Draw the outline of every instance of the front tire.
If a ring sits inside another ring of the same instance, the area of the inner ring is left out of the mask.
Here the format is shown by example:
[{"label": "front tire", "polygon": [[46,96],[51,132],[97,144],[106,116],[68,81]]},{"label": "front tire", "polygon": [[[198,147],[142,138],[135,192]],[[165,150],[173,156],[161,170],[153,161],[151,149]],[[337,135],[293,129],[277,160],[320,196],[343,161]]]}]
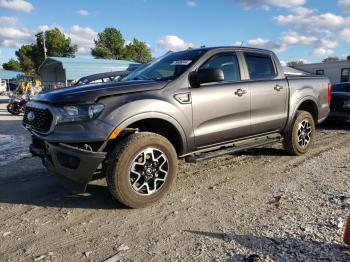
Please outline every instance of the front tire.
[{"label": "front tire", "polygon": [[13,103],[9,103],[7,106],[7,110],[10,114],[14,115],[18,115],[22,112],[18,109],[18,106]]},{"label": "front tire", "polygon": [[175,150],[171,143],[164,137],[154,133],[142,132],[132,134],[127,137],[116,145],[108,160],[106,172],[106,177],[108,186],[111,193],[118,201],[127,206],[133,208],[143,208],[156,202],[169,192],[176,178],[177,170],[177,155]]},{"label": "front tire", "polygon": [[298,110],[289,130],[284,134],[284,138],[283,145],[286,151],[290,154],[295,156],[299,156],[304,154],[308,152],[308,151],[312,146],[314,142],[314,138],[316,129],[315,128],[315,124],[314,120],[312,116],[309,112]]}]

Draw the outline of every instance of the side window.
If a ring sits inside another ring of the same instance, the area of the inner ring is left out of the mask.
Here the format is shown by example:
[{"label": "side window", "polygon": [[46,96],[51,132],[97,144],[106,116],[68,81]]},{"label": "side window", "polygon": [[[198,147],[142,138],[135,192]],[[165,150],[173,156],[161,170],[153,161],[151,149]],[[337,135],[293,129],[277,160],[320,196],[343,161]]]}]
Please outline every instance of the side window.
[{"label": "side window", "polygon": [[342,68],[341,73],[341,80],[342,84],[344,82],[349,82],[349,77],[350,69],[348,68]]},{"label": "side window", "polygon": [[323,69],[319,69],[321,70],[316,70],[315,73],[317,75],[324,75],[325,73]]},{"label": "side window", "polygon": [[276,74],[275,68],[271,57],[266,55],[253,54],[245,53],[245,58],[251,80],[258,79],[266,79],[273,78],[277,75]]},{"label": "side window", "polygon": [[211,58],[200,67],[201,69],[205,68],[207,69],[209,68],[222,69],[222,70],[224,74],[224,81],[241,81],[240,70],[238,62],[236,55],[232,54],[230,54],[224,53],[226,54],[222,54],[216,55]]}]

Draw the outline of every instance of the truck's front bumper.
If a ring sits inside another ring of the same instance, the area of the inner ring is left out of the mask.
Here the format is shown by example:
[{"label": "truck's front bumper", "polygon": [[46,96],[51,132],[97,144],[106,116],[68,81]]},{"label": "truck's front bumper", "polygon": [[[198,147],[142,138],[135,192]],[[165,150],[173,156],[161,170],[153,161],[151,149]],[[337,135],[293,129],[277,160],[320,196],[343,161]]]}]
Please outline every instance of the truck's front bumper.
[{"label": "truck's front bumper", "polygon": [[85,191],[87,185],[91,180],[94,173],[105,159],[106,153],[102,152],[93,152],[70,146],[62,143],[54,144],[43,141],[36,141],[33,138],[33,142],[30,146],[30,151],[32,155],[41,157],[44,166],[50,171],[60,176],[69,188],[77,192],[81,192]]}]

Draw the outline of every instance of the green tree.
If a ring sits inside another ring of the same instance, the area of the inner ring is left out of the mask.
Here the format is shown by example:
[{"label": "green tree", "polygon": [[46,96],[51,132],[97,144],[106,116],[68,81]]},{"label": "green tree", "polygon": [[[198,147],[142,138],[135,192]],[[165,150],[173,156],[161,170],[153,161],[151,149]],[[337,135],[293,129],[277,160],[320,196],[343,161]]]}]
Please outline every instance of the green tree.
[{"label": "green tree", "polygon": [[122,55],[123,50],[125,41],[120,31],[115,28],[104,28],[106,29],[98,34],[98,39],[94,40],[95,44],[95,49],[94,47],[91,51],[91,55],[97,58],[116,59],[120,59]]},{"label": "green tree", "polygon": [[21,71],[22,69],[19,61],[12,59],[10,59],[7,63],[3,63],[2,65],[5,70],[8,70]]},{"label": "green tree", "polygon": [[349,54],[346,58],[346,60],[350,60],[350,56]]},{"label": "green tree", "polygon": [[[62,57],[74,57],[78,49],[77,45],[72,45],[70,38],[65,36],[58,28],[54,28],[45,32],[45,41],[47,52],[47,56]],[[38,66],[44,61],[44,51],[43,38],[40,34],[36,36],[37,61]]]},{"label": "green tree", "polygon": [[287,63],[287,66],[292,67],[298,65],[304,64],[304,61],[302,60],[297,60],[295,61],[291,61]]},{"label": "green tree", "polygon": [[[26,72],[27,75],[34,76],[38,73],[38,68],[43,62],[45,58],[44,52],[43,37],[41,33],[36,36],[36,43],[29,45],[22,45],[20,49],[16,51],[16,55],[23,71]],[[74,57],[77,50],[77,45],[72,45],[70,38],[65,36],[58,28],[54,28],[45,32],[45,41],[47,53],[47,56],[66,57]]]},{"label": "green tree", "polygon": [[341,60],[337,57],[335,56],[331,56],[329,57],[324,59],[322,62],[325,63],[334,62],[339,61]]},{"label": "green tree", "polygon": [[30,76],[34,76],[36,73],[36,64],[35,64],[37,49],[36,51],[36,47],[33,43],[32,45],[22,45],[15,53],[17,57],[22,69],[26,74]]},{"label": "green tree", "polygon": [[131,60],[140,63],[147,63],[151,61],[152,60],[152,56],[150,48],[148,47],[146,43],[138,40],[134,38],[132,42],[127,45],[123,48],[121,58],[127,60]]}]

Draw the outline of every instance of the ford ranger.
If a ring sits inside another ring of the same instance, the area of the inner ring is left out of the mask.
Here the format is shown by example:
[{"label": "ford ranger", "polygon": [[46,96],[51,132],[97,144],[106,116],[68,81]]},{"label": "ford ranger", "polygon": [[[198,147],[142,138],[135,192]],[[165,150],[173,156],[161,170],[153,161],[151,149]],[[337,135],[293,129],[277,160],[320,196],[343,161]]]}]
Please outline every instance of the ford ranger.
[{"label": "ford ranger", "polygon": [[108,187],[112,195],[124,205],[134,208],[144,207],[157,201],[169,191],[176,177],[178,159],[182,158],[190,162],[197,162],[210,158],[234,152],[278,142],[282,142],[286,151],[292,155],[301,155],[307,153],[315,139],[315,125],[327,119],[331,95],[331,86],[328,79],[322,76],[309,76],[291,77],[285,76],[279,61],[273,52],[265,50],[241,47],[216,47],[189,50],[171,53],[137,69],[119,82],[71,87],[40,93],[27,104],[22,125],[32,133],[32,142],[30,152],[35,156],[39,156],[47,169],[57,174],[77,190],[85,190],[88,183],[96,177],[106,177]]}]

